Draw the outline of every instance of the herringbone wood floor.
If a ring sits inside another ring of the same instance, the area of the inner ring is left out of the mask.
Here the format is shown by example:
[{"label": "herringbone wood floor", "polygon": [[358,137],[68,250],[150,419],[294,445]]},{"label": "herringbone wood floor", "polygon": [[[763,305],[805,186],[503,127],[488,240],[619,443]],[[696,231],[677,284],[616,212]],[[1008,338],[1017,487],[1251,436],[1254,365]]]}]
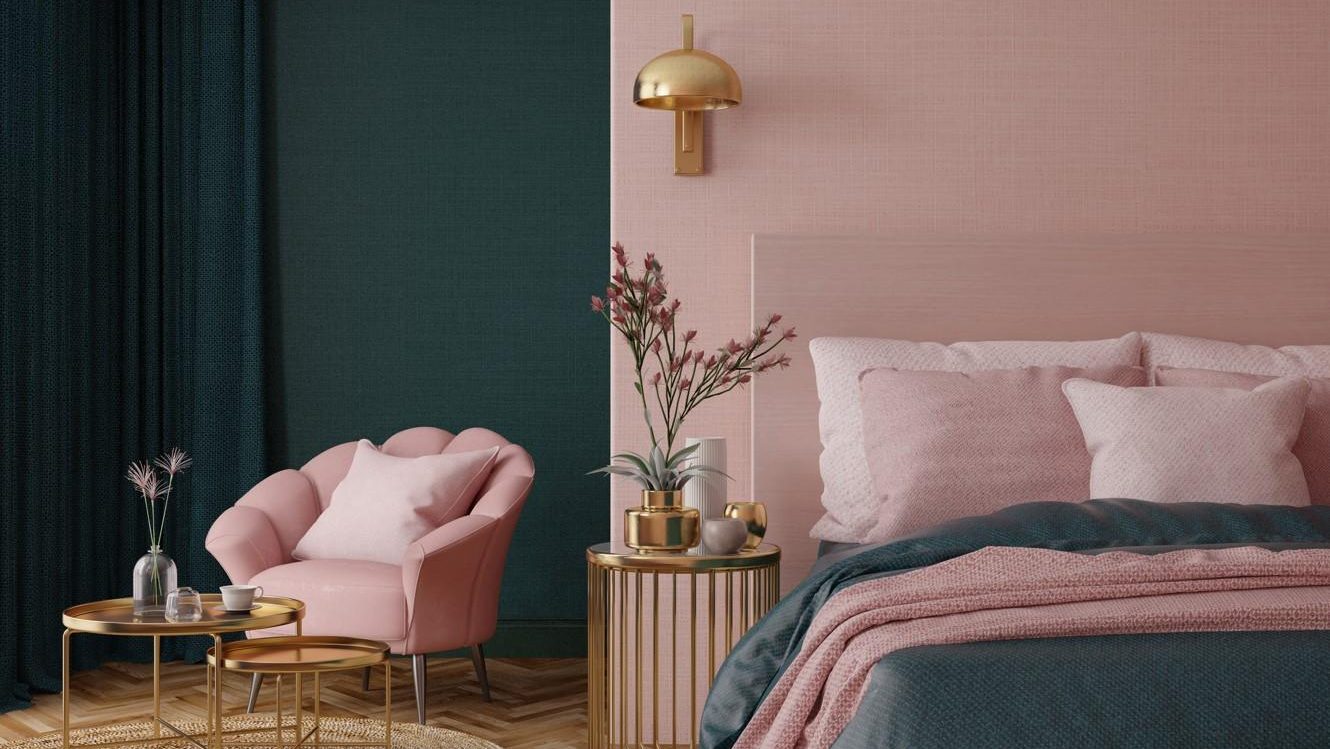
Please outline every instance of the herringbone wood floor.
[{"label": "herringbone wood floor", "polygon": [[[581,748],[586,746],[586,661],[581,659],[487,659],[493,702],[484,703],[469,659],[443,658],[429,660],[427,722],[485,738],[509,749]],[[73,722],[80,726],[137,718],[151,713],[151,666],[143,664],[113,663],[97,670],[76,674],[72,684]],[[325,716],[382,715],[382,670],[375,672],[370,693],[362,692],[359,671],[345,672],[324,677],[323,708]],[[162,667],[163,716],[167,721],[202,717],[205,699],[203,666],[168,663]],[[60,695],[39,694],[31,708],[0,715],[0,740],[11,740],[60,729],[61,718]],[[396,659],[393,671],[394,720],[416,720],[409,660]],[[224,700],[232,711],[243,711],[249,684],[248,676],[234,675],[225,682]],[[273,710],[273,689],[266,684],[258,710]],[[288,706],[292,692],[286,687]]]}]

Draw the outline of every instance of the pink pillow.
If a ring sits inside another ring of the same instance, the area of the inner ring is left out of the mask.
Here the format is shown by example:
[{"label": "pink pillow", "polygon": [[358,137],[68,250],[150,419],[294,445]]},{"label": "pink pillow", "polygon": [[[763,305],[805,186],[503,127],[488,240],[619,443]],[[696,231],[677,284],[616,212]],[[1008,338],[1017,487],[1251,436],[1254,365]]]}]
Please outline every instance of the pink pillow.
[{"label": "pink pillow", "polygon": [[436,528],[466,514],[475,495],[492,470],[499,448],[407,458],[384,454],[368,440],[359,441],[348,473],[332,493],[331,502],[298,543],[292,555],[297,559],[346,559],[372,561],[400,565],[407,546]]},{"label": "pink pillow", "polygon": [[1303,378],[1281,378],[1249,390],[1189,387],[1124,388],[1081,379],[1069,380],[1062,386],[1081,426],[1087,448],[1093,457],[1090,485],[1091,498],[1130,498],[1164,502],[1209,501],[1307,506],[1309,494],[1301,465],[1292,450],[1302,422],[1309,386]]},{"label": "pink pillow", "polygon": [[[1306,409],[1299,436],[1292,449],[1302,466],[1312,504],[1330,504],[1330,378],[1310,378]],[[1251,390],[1276,378],[1269,376],[1199,369],[1175,369],[1161,366],[1154,371],[1154,382],[1161,386],[1210,387]]]},{"label": "pink pillow", "polygon": [[1054,366],[980,371],[970,373],[874,369],[861,374],[865,450],[876,493],[877,520],[865,541],[882,541],[955,518],[988,513],[1017,503],[1040,500],[1075,501],[1089,497],[1090,464],[1076,419],[1061,390],[1064,380],[1080,377],[1126,386],[1144,385],[1148,377],[1142,368],[1122,365],[1084,368]]},{"label": "pink pillow", "polygon": [[878,520],[878,507],[866,457],[860,394],[860,374],[874,368],[962,372],[1035,366],[1062,366],[1085,367],[1140,364],[1140,335],[1129,333],[1119,338],[1089,341],[993,341],[942,343],[870,338],[819,337],[809,343],[816,374],[821,442],[820,471],[824,487],[821,501],[827,513],[812,527],[811,536],[831,541],[864,542]]},{"label": "pink pillow", "polygon": [[1330,377],[1330,345],[1307,345],[1276,348],[1259,345],[1248,345],[1189,336],[1145,332],[1142,336],[1142,364],[1149,370],[1159,367],[1189,368],[1281,376],[1311,376]]}]

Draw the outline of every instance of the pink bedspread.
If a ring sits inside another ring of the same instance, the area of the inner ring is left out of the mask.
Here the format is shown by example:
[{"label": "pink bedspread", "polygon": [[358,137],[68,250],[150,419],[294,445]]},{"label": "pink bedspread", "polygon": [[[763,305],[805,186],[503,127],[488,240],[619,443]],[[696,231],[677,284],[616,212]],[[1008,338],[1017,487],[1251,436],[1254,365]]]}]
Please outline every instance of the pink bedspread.
[{"label": "pink bedspread", "polygon": [[991,547],[921,570],[864,582],[843,590],[822,607],[803,642],[802,651],[778,681],[735,745],[735,749],[830,746],[852,717],[864,693],[871,668],[888,653],[912,646],[1026,638],[1169,632],[1330,629],[1330,550],[1270,551],[1253,547],[1212,550],[1186,550],[1150,556],[1117,551],[1094,556],[1029,548]]}]

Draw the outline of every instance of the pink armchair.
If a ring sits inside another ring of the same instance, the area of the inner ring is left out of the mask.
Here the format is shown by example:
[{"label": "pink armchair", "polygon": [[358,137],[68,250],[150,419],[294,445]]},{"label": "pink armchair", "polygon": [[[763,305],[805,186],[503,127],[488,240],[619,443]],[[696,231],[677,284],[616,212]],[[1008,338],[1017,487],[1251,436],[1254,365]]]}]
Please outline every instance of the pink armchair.
[{"label": "pink armchair", "polygon": [[[262,585],[266,594],[290,596],[306,602],[304,634],[354,636],[386,641],[394,654],[411,654],[418,720],[425,723],[426,653],[469,647],[485,700],[490,698],[482,645],[495,633],[501,579],[511,538],[534,477],[534,463],[526,451],[490,430],[472,428],[455,435],[432,427],[417,427],[396,433],[381,446],[386,453],[407,457],[501,447],[495,466],[468,514],[441,526],[408,546],[400,565],[348,560],[294,560],[290,552],[331,500],[332,492],[348,471],[357,444],[351,441],[323,451],[298,470],[286,469],[265,478],[216,520],[206,538],[206,548],[220,563],[233,583]],[[251,689],[249,708],[252,712],[262,681],[256,674]],[[251,633],[252,637],[294,633],[288,627]]]}]

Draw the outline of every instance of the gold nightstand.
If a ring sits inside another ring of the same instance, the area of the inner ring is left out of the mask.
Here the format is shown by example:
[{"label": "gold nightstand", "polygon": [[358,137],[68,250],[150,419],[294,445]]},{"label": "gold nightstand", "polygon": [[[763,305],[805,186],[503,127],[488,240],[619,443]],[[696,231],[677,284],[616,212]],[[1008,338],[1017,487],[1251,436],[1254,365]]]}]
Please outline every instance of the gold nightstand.
[{"label": "gold nightstand", "polygon": [[778,601],[780,548],[766,543],[752,551],[729,555],[709,555],[695,549],[685,553],[641,553],[605,543],[588,548],[588,688],[589,748],[597,749],[625,748],[631,746],[696,747],[701,704],[720,664],[738,639]]}]

